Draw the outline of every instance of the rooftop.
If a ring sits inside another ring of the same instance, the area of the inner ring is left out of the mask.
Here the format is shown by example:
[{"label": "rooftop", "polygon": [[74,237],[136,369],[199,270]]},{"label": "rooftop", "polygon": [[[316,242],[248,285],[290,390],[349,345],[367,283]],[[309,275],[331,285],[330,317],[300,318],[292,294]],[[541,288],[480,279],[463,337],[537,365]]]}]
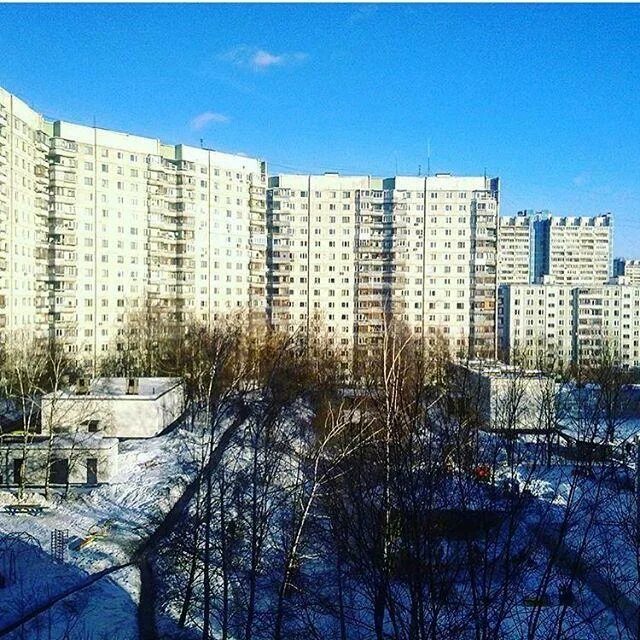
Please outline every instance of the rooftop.
[{"label": "rooftop", "polygon": [[461,366],[471,371],[495,378],[546,378],[550,376],[538,370],[530,370],[524,369],[516,365],[510,365],[494,360],[471,360],[469,361],[460,363]]},{"label": "rooftop", "polygon": [[84,388],[81,380],[76,384],[73,390],[64,394],[69,397],[78,396],[89,396],[99,398],[132,397],[150,399],[155,399],[182,383],[181,378],[161,377],[150,377],[134,378],[104,377],[86,381]]}]

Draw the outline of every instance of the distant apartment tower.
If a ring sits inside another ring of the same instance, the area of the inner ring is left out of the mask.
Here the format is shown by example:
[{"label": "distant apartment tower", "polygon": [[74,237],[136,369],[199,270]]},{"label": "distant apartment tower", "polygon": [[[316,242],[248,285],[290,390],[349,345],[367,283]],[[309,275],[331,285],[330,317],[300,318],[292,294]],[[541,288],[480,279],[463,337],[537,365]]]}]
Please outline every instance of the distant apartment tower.
[{"label": "distant apartment tower", "polygon": [[585,284],[602,284],[607,282],[612,273],[612,235],[613,227],[610,213],[592,217],[551,217],[549,228],[549,273],[558,285]]},{"label": "distant apartment tower", "polygon": [[269,242],[268,261],[268,311],[273,327],[288,330],[326,328],[331,342],[349,360],[355,348],[364,349],[380,340],[387,320],[392,318],[405,323],[413,334],[432,344],[442,335],[454,353],[493,354],[495,330],[496,243],[499,179],[455,177],[445,173],[430,177],[378,178],[329,174],[318,176],[280,175],[269,180],[267,220]]},{"label": "distant apartment tower", "polygon": [[523,211],[512,217],[503,216],[499,218],[498,283],[528,283],[535,282],[541,277],[549,272],[549,248],[548,232],[550,216],[549,212],[541,212]]},{"label": "distant apartment tower", "polygon": [[40,334],[57,340],[81,360],[92,365],[115,344],[128,317],[149,308],[166,324],[185,322],[189,317],[208,323],[237,310],[263,321],[265,316],[266,245],[265,218],[266,164],[256,159],[181,145],[166,145],[154,139],[59,121],[47,122],[11,95],[2,92],[0,102],[13,122],[8,138],[0,139],[0,157],[9,155],[9,188],[0,193],[0,212],[10,223],[0,225],[0,328],[34,327]]},{"label": "distant apartment tower", "polygon": [[544,276],[552,276],[556,284],[595,284],[607,282],[612,270],[612,220],[609,214],[590,217],[555,217],[546,212],[524,211],[513,217],[500,217],[498,272],[499,284],[520,284],[540,282]]},{"label": "distant apartment tower", "polygon": [[634,259],[635,260],[630,260],[623,258],[616,258],[614,261],[614,265],[613,276],[623,276],[627,284],[640,284],[640,260]]}]

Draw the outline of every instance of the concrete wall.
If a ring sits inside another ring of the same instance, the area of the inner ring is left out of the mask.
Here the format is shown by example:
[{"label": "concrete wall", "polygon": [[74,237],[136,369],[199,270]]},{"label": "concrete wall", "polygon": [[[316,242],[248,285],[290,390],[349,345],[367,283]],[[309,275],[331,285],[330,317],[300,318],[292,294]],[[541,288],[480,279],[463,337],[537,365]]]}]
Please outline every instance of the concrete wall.
[{"label": "concrete wall", "polygon": [[69,395],[63,394],[45,397],[42,404],[43,432],[57,431],[86,432],[88,428],[87,421],[98,420],[98,430],[108,436],[119,438],[142,438],[155,436],[180,417],[184,409],[184,389],[180,383],[157,397],[151,397],[118,395],[114,396]]},{"label": "concrete wall", "polygon": [[552,379],[542,376],[535,376],[519,375],[517,373],[512,376],[490,378],[490,429],[495,430],[506,430],[511,429],[532,431],[545,430],[555,425],[555,384]]},{"label": "concrete wall", "polygon": [[556,386],[552,378],[530,372],[518,371],[509,372],[500,370],[486,371],[460,366],[456,370],[457,382],[461,395],[467,399],[469,406],[476,414],[481,428],[498,431],[508,430],[527,431],[544,430],[555,424],[556,418],[555,400]]},{"label": "concrete wall", "polygon": [[97,483],[109,482],[118,471],[118,441],[114,438],[104,438],[94,435],[74,441],[66,437],[55,437],[52,443],[50,456],[48,451],[49,445],[47,439],[33,440],[26,445],[19,441],[0,443],[0,486],[17,486],[14,477],[14,460],[23,458],[26,485],[41,486],[45,484],[50,461],[58,459],[67,459],[69,463],[69,484],[87,484],[87,459],[92,458],[97,459]]}]

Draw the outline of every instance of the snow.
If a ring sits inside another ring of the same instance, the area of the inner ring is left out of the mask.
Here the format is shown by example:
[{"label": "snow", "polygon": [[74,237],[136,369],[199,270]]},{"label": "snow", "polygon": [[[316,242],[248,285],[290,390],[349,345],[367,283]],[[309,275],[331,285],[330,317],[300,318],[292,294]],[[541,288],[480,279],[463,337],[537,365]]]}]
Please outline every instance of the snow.
[{"label": "snow", "polygon": [[[119,443],[119,470],[112,482],[89,490],[74,489],[67,499],[55,494],[48,502],[40,493],[31,492],[24,496],[23,503],[44,505],[46,509],[42,515],[10,514],[0,513],[0,534],[14,534],[26,532],[33,536],[42,549],[26,544],[19,545],[16,562],[18,580],[0,591],[0,621],[7,624],[21,612],[81,581],[89,574],[127,562],[138,545],[154,528],[161,516],[167,512],[181,494],[185,485],[195,474],[197,453],[205,443],[202,437],[183,428],[177,428],[167,435],[149,439],[132,440]],[[135,638],[137,633],[136,612],[139,590],[138,574],[136,568],[124,568],[55,606],[54,613],[41,616],[29,626],[29,638],[47,637],[48,619],[59,632],[78,612],[82,623],[75,626],[71,638],[83,638],[85,627],[92,629],[92,638]],[[94,531],[99,534],[80,550],[66,549],[66,563],[57,565],[50,555],[50,536],[54,529],[68,530],[69,538],[87,539]],[[0,504],[16,503],[17,499],[13,492],[0,491]]]},{"label": "snow", "polygon": [[[0,628],[32,608],[64,590],[83,583],[94,572],[127,563],[137,547],[181,495],[186,484],[194,477],[201,453],[208,443],[201,435],[181,427],[162,437],[119,442],[119,471],[110,484],[84,490],[74,489],[68,498],[57,495],[47,501],[37,492],[29,492],[21,502],[46,506],[43,515],[0,514],[0,534],[28,533],[35,539],[12,541],[12,554],[0,545],[0,572],[6,572],[5,565],[13,556],[17,580],[0,591]],[[522,544],[531,539],[531,531],[542,524],[547,531],[553,531],[569,508],[572,521],[564,540],[567,553],[579,553],[583,540],[589,539],[583,552],[598,575],[611,578],[630,599],[639,599],[635,550],[628,542],[629,513],[633,513],[634,497],[629,489],[621,489],[615,476],[606,476],[604,467],[594,467],[593,476],[576,476],[574,464],[554,455],[551,466],[541,464],[543,443],[523,438],[516,445],[516,462],[509,466],[504,450],[492,458],[495,484],[514,481],[531,494],[518,527]],[[137,605],[140,587],[137,567],[124,567],[62,601],[26,626],[28,639],[67,637],[71,640],[127,640],[137,638]],[[599,586],[593,577],[573,582],[576,606],[563,613],[557,602],[558,587],[567,576],[555,565],[548,592],[552,605],[541,609],[537,638],[552,635],[559,616],[565,615],[565,629],[593,615],[602,629],[602,636],[584,634],[583,638],[620,637],[620,619],[606,608],[595,593]],[[522,596],[535,594],[550,563],[550,553],[539,543],[527,556],[522,581],[503,627],[504,637],[525,638],[533,610],[522,602]],[[70,539],[86,540],[93,532],[99,534],[80,550],[66,549],[66,561],[59,565],[50,556],[50,536],[53,529],[68,530]],[[482,506],[486,487],[461,482],[458,476],[446,487],[447,507],[456,502],[456,491],[463,490],[470,504]],[[251,433],[241,429],[224,455],[228,464],[238,469],[248,465],[250,451],[244,441]],[[504,444],[497,435],[480,434],[482,445],[492,454]],[[310,420],[312,416],[301,404],[292,413],[296,420]],[[12,492],[0,491],[0,505],[18,501]],[[285,460],[282,470],[283,482],[288,479],[291,469]],[[460,597],[468,598],[468,590],[460,584]],[[18,631],[10,637],[22,637]]]}]

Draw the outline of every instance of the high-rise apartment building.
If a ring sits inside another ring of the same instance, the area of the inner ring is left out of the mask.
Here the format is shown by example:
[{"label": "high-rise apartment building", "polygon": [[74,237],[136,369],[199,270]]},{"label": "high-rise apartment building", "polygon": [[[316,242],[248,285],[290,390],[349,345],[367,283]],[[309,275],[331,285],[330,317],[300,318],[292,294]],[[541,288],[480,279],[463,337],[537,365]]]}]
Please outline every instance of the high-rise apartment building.
[{"label": "high-rise apartment building", "polygon": [[500,216],[499,221],[498,283],[534,283],[549,272],[549,229],[550,213],[545,211],[535,213],[531,211],[523,211],[514,216]]},{"label": "high-rise apartment building", "polygon": [[505,359],[514,358],[514,349],[520,358],[525,351],[531,366],[575,360],[575,341],[577,326],[566,314],[566,300],[573,287],[601,285],[609,281],[612,268],[612,220],[609,214],[592,217],[553,217],[547,212],[523,211],[512,217],[501,217],[499,222],[498,255],[498,316],[497,325],[499,352]]},{"label": "high-rise apartment building", "polygon": [[49,195],[48,154],[51,125],[19,99],[0,88],[0,332],[22,330],[46,335],[47,300],[46,285],[46,259],[48,232]]},{"label": "high-rise apartment building", "polygon": [[552,217],[549,226],[549,273],[558,285],[589,284],[596,285],[606,283],[612,274],[612,238],[613,226],[610,214],[591,217]]},{"label": "high-rise apartment building", "polygon": [[93,363],[115,343],[127,316],[145,308],[153,308],[168,322],[182,323],[189,316],[208,323],[239,309],[262,322],[265,316],[266,244],[265,221],[266,166],[260,160],[181,145],[166,145],[154,139],[58,121],[47,122],[15,98],[3,92],[0,97],[7,125],[0,128],[0,172],[2,159],[8,158],[7,186],[0,185],[0,215],[9,223],[0,225],[0,271],[0,325],[9,330],[24,326],[56,339],[87,363]]},{"label": "high-rise apartment building", "polygon": [[555,217],[546,212],[524,211],[513,217],[500,217],[499,236],[498,278],[499,284],[523,284],[540,282],[543,277],[551,276],[558,285],[606,283],[612,273],[612,220],[609,214],[590,217]]},{"label": "high-rise apartment building", "polygon": [[631,260],[623,258],[618,258],[614,260],[614,269],[613,276],[623,276],[626,283],[629,284],[640,285],[640,260],[636,259]]},{"label": "high-rise apartment building", "polygon": [[378,341],[389,318],[403,321],[415,335],[423,337],[428,345],[443,336],[454,353],[493,354],[495,337],[496,245],[498,207],[498,180],[479,177],[455,177],[447,174],[425,177],[372,178],[368,176],[345,177],[334,173],[320,176],[281,175],[270,178],[268,198],[269,273],[268,304],[270,320],[275,328],[308,331],[314,324],[327,329],[331,341],[348,359],[355,347],[364,348]]},{"label": "high-rise apartment building", "polygon": [[504,359],[517,361],[528,366],[562,366],[570,363],[585,365],[597,363],[605,352],[627,367],[640,367],[640,286],[628,284],[621,277],[606,284],[583,286],[549,284],[503,285],[500,292],[501,351]]}]

